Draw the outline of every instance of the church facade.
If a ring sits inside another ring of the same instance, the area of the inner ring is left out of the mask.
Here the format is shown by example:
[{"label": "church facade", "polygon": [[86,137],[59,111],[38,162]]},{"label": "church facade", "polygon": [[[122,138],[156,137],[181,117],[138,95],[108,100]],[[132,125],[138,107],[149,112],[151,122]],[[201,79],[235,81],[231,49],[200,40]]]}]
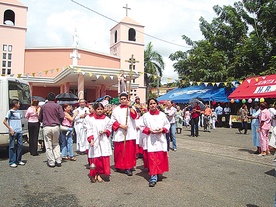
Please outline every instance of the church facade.
[{"label": "church facade", "polygon": [[49,92],[53,92],[56,94],[67,92],[75,93],[79,98],[84,98],[89,101],[93,101],[105,95],[109,95],[117,98],[119,90],[119,78],[122,73],[127,81],[127,90],[130,90],[131,99],[138,95],[144,103],[145,99],[144,72],[144,27],[127,16],[110,30],[110,54],[106,54],[90,50],[79,48],[78,43],[78,36],[76,31],[73,37],[74,42],[72,47],[50,47],[26,48],[25,44],[26,38],[27,7],[16,0],[0,0],[0,43],[2,47],[1,61],[2,65],[2,76],[12,76],[22,78],[28,81],[30,84],[33,96],[39,96],[46,97]]}]

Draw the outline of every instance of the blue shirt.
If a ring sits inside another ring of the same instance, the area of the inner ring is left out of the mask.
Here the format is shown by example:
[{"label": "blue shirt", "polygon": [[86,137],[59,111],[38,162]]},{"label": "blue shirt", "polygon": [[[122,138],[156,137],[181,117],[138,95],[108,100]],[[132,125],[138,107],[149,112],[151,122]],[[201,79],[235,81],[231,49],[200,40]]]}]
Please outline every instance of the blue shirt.
[{"label": "blue shirt", "polygon": [[217,114],[218,115],[222,115],[223,113],[223,108],[221,106],[217,106],[219,107],[216,107],[215,111]]},{"label": "blue shirt", "polygon": [[260,111],[261,111],[259,108],[257,112],[256,109],[253,109],[252,112],[252,116],[256,117],[254,118],[256,119],[252,119],[251,124],[257,126],[261,125],[260,124],[259,119]]},{"label": "blue shirt", "polygon": [[21,113],[17,110],[14,110],[12,109],[8,111],[6,117],[5,117],[8,121],[9,126],[15,131],[13,132],[20,133],[22,132],[22,125],[21,121],[22,117]]}]

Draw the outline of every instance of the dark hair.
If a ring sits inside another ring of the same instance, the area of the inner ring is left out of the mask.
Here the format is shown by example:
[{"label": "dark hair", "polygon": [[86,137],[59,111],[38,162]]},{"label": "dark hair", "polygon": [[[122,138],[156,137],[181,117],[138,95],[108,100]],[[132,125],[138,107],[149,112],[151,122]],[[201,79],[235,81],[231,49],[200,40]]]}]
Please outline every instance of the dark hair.
[{"label": "dark hair", "polygon": [[37,99],[32,99],[32,104],[30,105],[34,106],[38,106],[39,102]]},{"label": "dark hair", "polygon": [[267,108],[268,108],[268,104],[266,102],[262,102],[261,104],[260,102],[260,108],[264,109]]},{"label": "dark hair", "polygon": [[120,99],[121,97],[125,97],[128,98],[128,94],[124,92],[119,95]]},{"label": "dark hair", "polygon": [[52,92],[50,92],[47,96],[48,101],[54,101],[55,99],[55,94]]},{"label": "dark hair", "polygon": [[260,106],[259,102],[254,102],[253,105],[253,107],[258,106],[259,107]]},{"label": "dark hair", "polygon": [[172,105],[173,103],[173,101],[172,100],[168,100],[168,103],[169,101]]},{"label": "dark hair", "polygon": [[67,104],[64,104],[62,107],[64,111],[65,109],[66,108],[71,105]]},{"label": "dark hair", "polygon": [[104,108],[103,104],[99,102],[95,102],[93,105],[93,109],[95,110],[100,107]]},{"label": "dark hair", "polygon": [[243,110],[247,105],[245,104],[243,104],[242,106]]},{"label": "dark hair", "polygon": [[158,106],[158,102],[157,99],[153,98],[149,98],[151,99],[148,99],[147,104],[149,108],[149,102],[152,100],[154,100]]},{"label": "dark hair", "polygon": [[13,99],[10,104],[10,108],[13,108],[17,103],[18,105],[19,101],[18,99]]}]

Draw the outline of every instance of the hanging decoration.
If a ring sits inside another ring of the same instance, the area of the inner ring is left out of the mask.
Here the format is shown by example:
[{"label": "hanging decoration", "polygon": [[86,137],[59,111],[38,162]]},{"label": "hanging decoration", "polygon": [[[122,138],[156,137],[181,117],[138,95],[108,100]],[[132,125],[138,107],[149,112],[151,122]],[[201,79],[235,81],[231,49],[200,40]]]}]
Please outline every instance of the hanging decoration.
[{"label": "hanging decoration", "polygon": [[[91,78],[93,75],[93,73],[84,71],[80,68],[74,67],[75,68],[71,68],[73,67],[68,65],[68,66],[60,68],[49,69],[47,70],[37,72],[33,72],[29,74],[10,74],[11,77],[16,76],[19,78],[25,77],[29,78],[30,77],[34,77],[38,76],[41,77],[44,75],[46,75],[46,77],[49,73],[50,71],[50,74],[54,74],[55,71],[57,73],[64,70],[65,69],[74,69],[77,73],[82,73],[80,74],[84,75],[88,74]],[[209,85],[220,87],[218,86],[222,85],[227,86],[231,85],[238,86],[236,85],[242,83],[242,81],[224,82],[201,82],[189,81],[188,83],[191,85],[199,85],[203,84],[207,87]],[[162,82],[169,83],[173,82],[173,79],[175,78],[169,77],[160,77],[155,74],[153,74],[142,72],[134,72],[138,75],[147,75],[147,77],[151,77],[154,79],[162,79]],[[104,80],[105,79],[109,76],[111,80],[114,80],[114,76],[116,75],[109,75],[95,74],[97,75],[97,79],[102,76]],[[187,82],[184,80],[179,80],[182,84],[186,84]],[[120,72],[122,70],[118,70],[117,78],[118,76],[119,78]],[[258,81],[258,78],[255,78],[256,81]]]}]

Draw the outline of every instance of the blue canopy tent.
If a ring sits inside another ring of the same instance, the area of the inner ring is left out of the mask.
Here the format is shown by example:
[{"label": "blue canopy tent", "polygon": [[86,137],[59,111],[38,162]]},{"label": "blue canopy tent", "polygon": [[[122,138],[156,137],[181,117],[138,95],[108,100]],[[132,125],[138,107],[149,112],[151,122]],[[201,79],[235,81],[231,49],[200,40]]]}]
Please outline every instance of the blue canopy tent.
[{"label": "blue canopy tent", "polygon": [[228,96],[232,93],[233,89],[229,88],[220,87],[214,86],[209,86],[201,85],[199,86],[192,86],[184,88],[177,88],[169,92],[164,95],[157,98],[158,101],[167,100],[171,100],[176,103],[188,103],[190,99],[195,98],[199,98],[205,101],[227,102],[229,102]]}]

